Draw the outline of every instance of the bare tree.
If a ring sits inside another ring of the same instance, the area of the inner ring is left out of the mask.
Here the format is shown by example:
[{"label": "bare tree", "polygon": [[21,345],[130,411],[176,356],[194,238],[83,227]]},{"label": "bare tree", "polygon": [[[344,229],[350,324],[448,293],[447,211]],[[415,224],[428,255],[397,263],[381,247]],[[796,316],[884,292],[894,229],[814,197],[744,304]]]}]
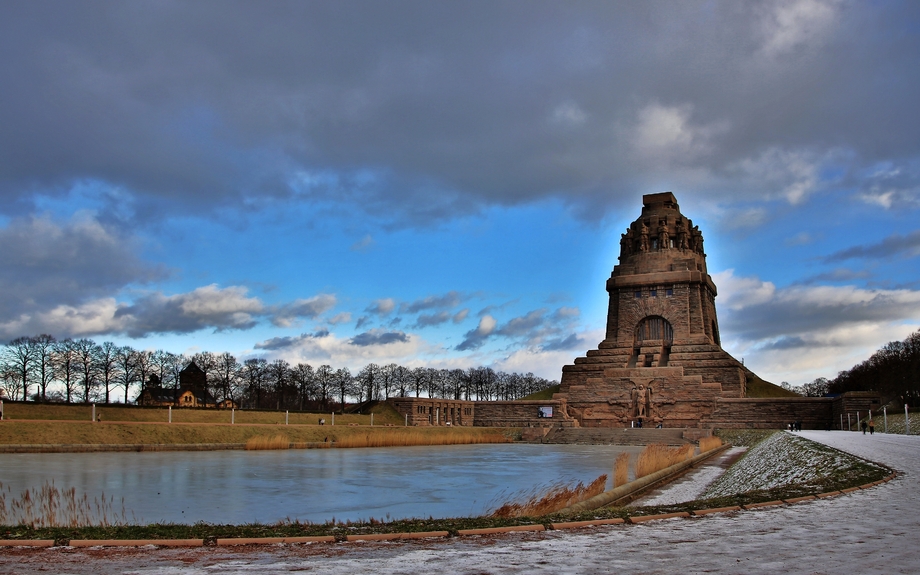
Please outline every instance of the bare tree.
[{"label": "bare tree", "polygon": [[421,391],[425,389],[427,384],[427,379],[429,375],[428,369],[423,367],[417,367],[411,370],[410,378],[415,391],[415,397],[420,397]]},{"label": "bare tree", "polygon": [[245,359],[242,370],[242,376],[245,382],[250,403],[255,407],[262,407],[262,400],[264,388],[264,383],[266,367],[266,360],[262,358]]},{"label": "bare tree", "polygon": [[313,368],[309,364],[299,363],[292,369],[292,379],[298,391],[300,406],[300,410],[304,410],[305,404],[309,397],[313,397],[316,391],[315,380],[315,374]]},{"label": "bare tree", "polygon": [[316,382],[320,396],[320,400],[322,407],[324,410],[328,409],[329,392],[333,384],[333,370],[330,365],[325,364],[316,369]]},{"label": "bare tree", "polygon": [[276,359],[268,365],[268,376],[275,396],[276,408],[279,409],[286,405],[285,400],[285,392],[289,382],[289,378],[290,366],[287,361],[280,359]]},{"label": "bare tree", "polygon": [[[19,383],[14,387],[21,390],[22,400],[25,401],[28,397],[28,390],[32,375],[31,372],[35,363],[35,347],[32,338],[23,336],[13,340],[6,346],[3,356],[3,362],[6,367],[5,371],[16,376]],[[15,399],[15,395],[11,395],[11,399]]]},{"label": "bare tree", "polygon": [[20,376],[15,369],[6,363],[0,363],[0,387],[5,394],[6,397],[13,399],[20,393],[22,388]]},{"label": "bare tree", "polygon": [[46,334],[42,334],[31,338],[34,352],[35,368],[36,375],[35,380],[39,388],[38,394],[40,401],[47,402],[47,391],[48,385],[54,380],[54,363],[53,358],[54,348],[56,340],[53,336]]},{"label": "bare tree", "polygon": [[55,366],[54,370],[57,378],[64,386],[66,403],[72,403],[78,384],[78,373],[79,369],[78,365],[76,344],[73,340],[69,338],[56,343],[54,349],[53,358]]},{"label": "bare tree", "polygon": [[363,391],[362,395],[366,394],[367,401],[379,399],[379,392],[380,370],[379,366],[374,363],[370,363],[360,370],[356,377]]},{"label": "bare tree", "polygon": [[223,352],[217,359],[217,365],[215,369],[215,375],[219,392],[223,399],[230,399],[235,401],[235,390],[234,381],[241,366],[235,357],[231,353]]},{"label": "bare tree", "polygon": [[98,384],[98,351],[100,346],[90,339],[83,338],[75,341],[76,358],[83,388],[83,399],[84,403],[89,403],[91,399],[91,395]]},{"label": "bare tree", "polygon": [[[152,362],[154,353],[148,350],[137,350],[134,358],[136,374],[141,386],[141,392],[146,388],[149,377],[153,369],[153,364]],[[160,375],[161,379],[161,386],[162,384],[162,375]]]},{"label": "bare tree", "polygon": [[[171,367],[175,362],[175,354],[162,350],[157,350],[149,354],[147,363],[149,367],[149,371],[155,373],[160,381],[160,385],[164,387],[171,387],[166,384],[171,374]],[[146,385],[148,374],[144,373],[142,384]]]},{"label": "bare tree", "polygon": [[210,390],[214,388],[215,373],[217,369],[219,361],[217,355],[211,352],[204,351],[195,354],[191,357],[191,361],[193,362],[201,369],[205,376],[205,389],[203,391],[205,406],[207,405],[207,398]]},{"label": "bare tree", "polygon": [[137,361],[138,352],[129,346],[122,346],[117,348],[116,353],[117,375],[117,382],[124,390],[124,404],[129,403],[129,393],[131,385],[136,382],[138,378]]},{"label": "bare tree", "polygon": [[390,395],[390,390],[395,387],[397,376],[398,378],[397,370],[398,366],[394,363],[391,363],[382,368],[381,371],[382,386],[384,393],[384,400],[389,399]]},{"label": "bare tree", "polygon": [[168,366],[168,378],[174,388],[178,388],[181,383],[181,373],[187,365],[188,360],[184,354],[170,354],[170,358],[171,362]]},{"label": "bare tree", "polygon": [[406,397],[407,393],[407,389],[411,382],[411,370],[399,364],[394,371],[394,385],[399,397]]},{"label": "bare tree", "polygon": [[340,410],[344,413],[346,402],[346,396],[352,394],[354,383],[354,379],[350,371],[346,366],[335,371],[334,376],[336,387],[339,392],[340,402]]},{"label": "bare tree", "polygon": [[118,346],[111,342],[107,341],[98,347],[97,352],[97,363],[100,378],[104,389],[104,403],[110,403],[110,390],[117,377],[117,354]]}]

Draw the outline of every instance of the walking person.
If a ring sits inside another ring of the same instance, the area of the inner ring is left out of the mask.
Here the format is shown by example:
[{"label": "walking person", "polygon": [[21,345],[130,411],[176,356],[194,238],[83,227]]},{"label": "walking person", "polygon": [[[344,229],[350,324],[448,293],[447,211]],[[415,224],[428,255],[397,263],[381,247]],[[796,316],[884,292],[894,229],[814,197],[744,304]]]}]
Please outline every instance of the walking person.
[{"label": "walking person", "polygon": [[868,426],[870,435],[874,435],[874,429],[875,425],[874,424],[874,420],[870,419],[868,423]]},{"label": "walking person", "polygon": [[865,436],[868,426],[867,422],[864,419],[861,424],[862,430],[862,432]]}]

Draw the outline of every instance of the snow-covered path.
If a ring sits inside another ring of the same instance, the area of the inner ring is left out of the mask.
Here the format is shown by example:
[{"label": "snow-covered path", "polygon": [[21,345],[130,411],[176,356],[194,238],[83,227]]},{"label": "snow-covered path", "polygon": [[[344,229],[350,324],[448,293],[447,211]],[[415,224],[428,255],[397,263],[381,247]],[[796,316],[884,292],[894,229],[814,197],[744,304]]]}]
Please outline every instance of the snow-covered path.
[{"label": "snow-covered path", "polygon": [[87,552],[40,551],[21,555],[19,561],[7,562],[0,555],[0,571],[18,573],[37,571],[39,557],[55,562],[58,573],[106,572],[129,573],[242,573],[308,570],[312,572],[351,575],[358,573],[392,574],[441,572],[465,574],[657,573],[802,573],[815,574],[920,573],[920,560],[914,548],[920,532],[920,437],[854,433],[806,431],[803,436],[900,470],[904,474],[892,481],[866,491],[789,506],[631,525],[484,538],[459,538],[419,542],[379,543],[174,551],[143,550],[103,552],[87,565]]}]

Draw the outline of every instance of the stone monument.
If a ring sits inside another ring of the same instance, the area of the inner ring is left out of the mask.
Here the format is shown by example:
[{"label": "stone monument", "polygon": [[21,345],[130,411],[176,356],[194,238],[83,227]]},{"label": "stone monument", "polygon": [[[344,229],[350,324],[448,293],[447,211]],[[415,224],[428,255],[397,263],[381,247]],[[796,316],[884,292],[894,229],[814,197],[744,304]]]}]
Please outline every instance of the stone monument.
[{"label": "stone monument", "polygon": [[666,192],[643,196],[642,213],[620,237],[621,255],[606,285],[609,296],[606,337],[596,348],[563,369],[560,391],[554,397],[563,405],[567,415],[584,427],[629,427],[634,426],[697,427],[712,414],[719,398],[745,398],[745,371],[742,364],[721,348],[715,302],[717,289],[707,271],[702,234],[680,211],[674,194]]}]

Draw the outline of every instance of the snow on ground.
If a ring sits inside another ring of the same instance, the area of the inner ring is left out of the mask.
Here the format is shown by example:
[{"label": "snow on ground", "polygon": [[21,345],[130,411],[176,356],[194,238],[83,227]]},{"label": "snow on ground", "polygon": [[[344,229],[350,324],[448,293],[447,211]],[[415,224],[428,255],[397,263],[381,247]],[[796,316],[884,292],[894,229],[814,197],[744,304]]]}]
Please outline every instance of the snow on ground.
[{"label": "snow on ground", "polygon": [[643,506],[668,505],[691,501],[700,498],[705,490],[725,473],[728,466],[725,462],[734,460],[747,449],[732,446],[717,457],[708,460],[677,480],[634,501],[630,506]]},{"label": "snow on ground", "polygon": [[783,432],[774,434],[755,446],[729,470],[702,493],[705,498],[724,496],[755,490],[768,489],[796,483],[803,483],[822,477],[847,474],[860,464],[859,460],[845,453],[805,439],[790,432]]},{"label": "snow on ground", "polygon": [[259,547],[238,549],[204,548],[185,550],[19,550],[0,553],[0,572],[35,573],[52,568],[59,573],[203,574],[208,573],[237,574],[290,571],[351,575],[358,573],[397,574],[444,572],[463,574],[592,574],[625,572],[630,574],[711,573],[828,574],[919,573],[920,563],[913,549],[920,526],[920,437],[838,432],[804,431],[799,435],[904,472],[897,479],[865,491],[794,505],[684,519],[537,534],[517,534],[479,538],[459,538],[413,542]]}]

